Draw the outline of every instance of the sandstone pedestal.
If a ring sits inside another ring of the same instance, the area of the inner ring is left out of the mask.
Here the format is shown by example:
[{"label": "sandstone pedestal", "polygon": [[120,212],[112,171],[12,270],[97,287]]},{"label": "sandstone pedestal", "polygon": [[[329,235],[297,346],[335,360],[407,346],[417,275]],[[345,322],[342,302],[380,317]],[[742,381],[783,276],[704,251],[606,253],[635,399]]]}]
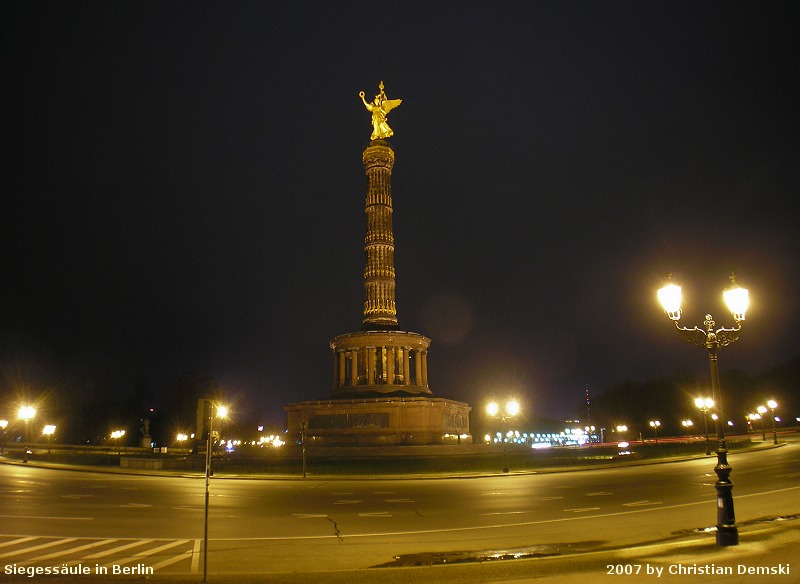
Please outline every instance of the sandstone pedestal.
[{"label": "sandstone pedestal", "polygon": [[354,399],[338,399],[300,402],[285,405],[290,436],[297,439],[304,424],[306,445],[310,446],[369,445],[413,445],[470,443],[469,426],[469,412],[471,408],[465,403],[442,398],[426,397],[403,397],[398,396]]}]

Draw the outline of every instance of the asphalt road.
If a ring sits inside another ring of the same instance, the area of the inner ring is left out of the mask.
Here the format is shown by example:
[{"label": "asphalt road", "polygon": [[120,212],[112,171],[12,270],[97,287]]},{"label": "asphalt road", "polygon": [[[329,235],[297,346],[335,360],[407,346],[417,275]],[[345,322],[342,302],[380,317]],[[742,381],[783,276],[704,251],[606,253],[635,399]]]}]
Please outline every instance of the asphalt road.
[{"label": "asphalt road", "polygon": [[[545,555],[618,549],[644,542],[665,542],[689,535],[714,543],[714,536],[699,531],[716,523],[714,456],[694,460],[583,471],[467,478],[356,480],[266,480],[215,478],[211,481],[208,574],[280,573],[359,569],[410,562],[429,563],[447,553],[454,562],[461,552],[473,552],[478,557],[506,551],[523,555]],[[160,575],[200,573],[204,517],[204,480],[193,478],[82,472],[0,464],[0,564],[21,569],[65,565],[112,570],[151,570]],[[744,524],[764,517],[800,515],[800,444],[791,442],[778,448],[730,455],[737,521]]]}]

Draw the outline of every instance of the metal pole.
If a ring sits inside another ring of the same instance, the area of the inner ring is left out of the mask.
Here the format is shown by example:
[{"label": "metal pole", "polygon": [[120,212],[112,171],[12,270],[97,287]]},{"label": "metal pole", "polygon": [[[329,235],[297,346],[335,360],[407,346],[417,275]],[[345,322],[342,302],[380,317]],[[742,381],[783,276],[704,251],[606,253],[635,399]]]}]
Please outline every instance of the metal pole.
[{"label": "metal pole", "polygon": [[704,429],[706,449],[706,455],[710,455],[710,445],[708,432],[707,415],[708,410],[705,408],[703,409]]},{"label": "metal pole", "polygon": [[505,416],[501,417],[503,433],[502,439],[503,451],[504,462],[503,473],[509,473],[509,468],[507,452],[506,443],[506,426],[505,422],[506,420]]},{"label": "metal pole", "polygon": [[307,474],[306,469],[307,469],[306,464],[306,451],[305,432],[306,426],[305,422],[301,422],[301,436],[302,458],[302,475],[305,479]]},{"label": "metal pole", "polygon": [[206,582],[207,576],[208,540],[209,495],[209,490],[211,471],[211,450],[212,446],[213,420],[214,415],[212,409],[210,417],[208,434],[207,439],[207,443],[205,467],[205,489],[204,512],[204,535],[203,558],[203,582]]},{"label": "metal pole", "polygon": [[774,409],[771,409],[772,423],[773,438],[773,442],[776,446],[778,444],[776,428],[775,421]]},{"label": "metal pole", "polygon": [[29,447],[28,449],[29,435],[29,420],[25,418],[25,443],[24,450],[23,463],[28,463],[29,457],[28,453]]},{"label": "metal pole", "polygon": [[738,528],[736,524],[732,492],[733,484],[729,478],[732,469],[727,460],[727,451],[724,430],[724,410],[719,378],[717,355],[719,345],[716,334],[709,332],[707,336],[706,345],[709,357],[712,387],[712,396],[718,409],[718,417],[716,421],[717,447],[716,452],[718,460],[714,470],[718,478],[715,484],[715,488],[717,492],[717,524],[716,541],[718,546],[729,546],[738,545]]}]

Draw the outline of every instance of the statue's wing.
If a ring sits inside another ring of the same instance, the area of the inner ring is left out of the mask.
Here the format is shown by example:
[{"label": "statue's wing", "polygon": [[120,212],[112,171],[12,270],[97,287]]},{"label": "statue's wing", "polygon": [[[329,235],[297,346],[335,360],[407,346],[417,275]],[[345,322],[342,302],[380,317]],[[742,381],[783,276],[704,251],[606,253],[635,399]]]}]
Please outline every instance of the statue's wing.
[{"label": "statue's wing", "polygon": [[402,103],[402,99],[395,99],[393,100],[387,100],[383,101],[382,105],[382,109],[387,113],[388,113],[392,110],[397,107]]}]

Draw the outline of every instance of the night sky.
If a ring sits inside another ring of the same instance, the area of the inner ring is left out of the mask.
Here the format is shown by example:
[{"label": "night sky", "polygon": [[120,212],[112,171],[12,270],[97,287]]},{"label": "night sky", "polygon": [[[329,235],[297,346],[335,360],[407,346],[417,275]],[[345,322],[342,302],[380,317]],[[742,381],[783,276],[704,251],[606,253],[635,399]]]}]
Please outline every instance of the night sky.
[{"label": "night sky", "polygon": [[720,353],[720,367],[757,374],[800,355],[798,197],[800,181],[799,52],[800,6],[797,2],[597,1],[375,3],[301,2],[15,2],[2,5],[3,116],[2,297],[0,304],[0,389],[5,397],[41,391],[64,376],[103,371],[107,393],[125,395],[143,375],[157,388],[187,371],[209,372],[240,409],[282,425],[287,402],[330,397],[332,386],[331,338],[360,329],[362,319],[366,180],[360,156],[372,130],[358,91],[374,96],[382,79],[389,98],[404,100],[389,116],[396,162],[392,178],[399,328],[430,336],[429,376],[432,393],[480,407],[487,396],[519,395],[527,411],[544,416],[572,416],[580,407],[585,386],[597,395],[613,383],[708,369],[706,353],[681,339],[654,299],[667,271],[684,287],[684,325],[700,324],[709,311],[721,326],[734,324],[720,296],[732,271],[753,299],[741,340]]}]

